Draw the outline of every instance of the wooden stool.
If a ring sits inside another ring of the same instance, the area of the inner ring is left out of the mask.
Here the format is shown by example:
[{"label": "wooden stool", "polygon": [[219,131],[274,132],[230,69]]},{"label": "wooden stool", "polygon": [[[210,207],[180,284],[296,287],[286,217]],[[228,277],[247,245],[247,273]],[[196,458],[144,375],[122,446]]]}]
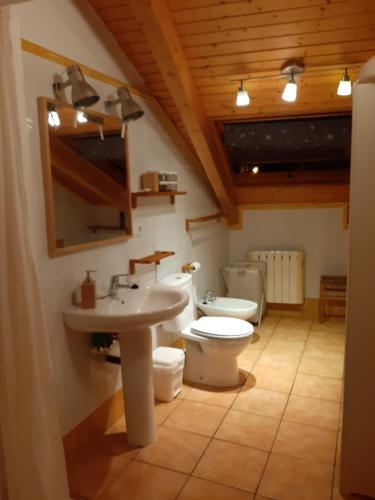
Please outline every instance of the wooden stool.
[{"label": "wooden stool", "polygon": [[320,281],[320,289],[319,312],[319,320],[321,324],[328,317],[345,317],[345,314],[326,314],[326,306],[331,306],[346,307],[346,298],[347,280],[346,276],[321,276]]}]

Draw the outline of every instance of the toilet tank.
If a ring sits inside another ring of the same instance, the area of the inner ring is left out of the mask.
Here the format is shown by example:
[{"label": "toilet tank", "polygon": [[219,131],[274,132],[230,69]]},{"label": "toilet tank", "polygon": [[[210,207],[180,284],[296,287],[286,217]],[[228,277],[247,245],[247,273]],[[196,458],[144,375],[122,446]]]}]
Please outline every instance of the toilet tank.
[{"label": "toilet tank", "polygon": [[185,309],[180,314],[170,321],[163,323],[163,329],[170,332],[179,333],[193,322],[195,318],[195,307],[193,283],[191,274],[186,273],[173,273],[160,280],[161,285],[162,284],[181,288],[187,292],[189,296],[189,302]]}]

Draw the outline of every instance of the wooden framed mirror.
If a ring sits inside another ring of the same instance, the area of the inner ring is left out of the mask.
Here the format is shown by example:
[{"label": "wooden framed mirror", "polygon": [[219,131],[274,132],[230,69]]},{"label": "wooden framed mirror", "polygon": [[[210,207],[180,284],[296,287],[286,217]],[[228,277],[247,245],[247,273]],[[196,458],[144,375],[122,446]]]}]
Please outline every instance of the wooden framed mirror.
[{"label": "wooden framed mirror", "polygon": [[122,121],[115,117],[87,110],[80,111],[64,103],[41,96],[38,101],[46,215],[49,257],[55,257],[88,249],[125,241],[132,235],[130,182],[127,141],[121,137]]}]

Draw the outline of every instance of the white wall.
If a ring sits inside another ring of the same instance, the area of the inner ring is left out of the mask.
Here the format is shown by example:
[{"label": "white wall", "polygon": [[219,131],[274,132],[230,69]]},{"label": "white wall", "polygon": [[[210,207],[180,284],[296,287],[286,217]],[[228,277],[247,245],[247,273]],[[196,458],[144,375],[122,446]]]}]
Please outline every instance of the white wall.
[{"label": "white wall", "polygon": [[316,209],[280,209],[243,211],[243,230],[230,230],[230,261],[247,258],[248,251],[255,249],[264,249],[287,250],[296,249],[305,251],[305,297],[310,298],[319,298],[319,282],[321,274],[346,275],[348,232],[342,229],[342,209],[336,208],[325,209],[318,208]]},{"label": "white wall", "polygon": [[[120,386],[120,372],[118,366],[101,364],[89,358],[89,336],[78,332],[68,332],[63,326],[62,311],[70,304],[72,291],[87,269],[96,269],[99,292],[107,290],[111,274],[127,272],[129,258],[141,257],[157,250],[173,250],[177,255],[163,261],[155,273],[154,266],[140,267],[136,278],[142,284],[179,270],[182,263],[197,260],[202,263],[202,273],[195,275],[199,293],[205,288],[220,288],[218,269],[227,262],[227,230],[223,223],[209,223],[185,234],[184,219],[189,216],[206,215],[217,212],[217,204],[199,165],[189,150],[181,147],[181,141],[167,132],[159,118],[145,101],[137,99],[145,111],[145,117],[129,126],[129,148],[132,191],[138,189],[140,174],[147,169],[173,170],[179,172],[180,188],[188,192],[187,196],[176,197],[176,206],[170,205],[167,199],[140,201],[140,207],[133,211],[134,224],[142,226],[142,235],[132,238],[129,242],[52,259],[48,258],[47,247],[37,111],[37,96],[52,96],[52,83],[54,74],[61,73],[63,67],[24,52],[24,75],[28,115],[35,124],[29,133],[30,155],[30,169],[27,180],[29,209],[36,257],[45,304],[59,403],[62,429],[65,434],[83,419]],[[71,0],[37,0],[16,8],[21,14],[22,36],[62,54],[71,57],[118,78],[122,70],[127,71],[129,66],[112,58],[106,47],[97,37],[77,6],[78,2]],[[103,112],[103,101],[114,89],[107,84],[88,79],[101,96],[101,102],[93,109]]]}]

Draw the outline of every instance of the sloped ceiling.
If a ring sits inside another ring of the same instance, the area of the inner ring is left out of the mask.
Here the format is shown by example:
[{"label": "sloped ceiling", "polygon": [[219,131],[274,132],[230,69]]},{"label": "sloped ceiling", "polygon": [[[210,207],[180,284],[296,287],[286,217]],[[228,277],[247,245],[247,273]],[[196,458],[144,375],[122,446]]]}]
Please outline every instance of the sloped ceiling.
[{"label": "sloped ceiling", "polygon": [[[370,58],[375,52],[375,2],[371,0],[256,0],[249,1],[229,0],[161,0],[162,4],[166,4],[182,49],[205,115],[211,122],[223,122],[303,115],[347,112],[351,110],[351,97],[339,97],[336,93],[337,85],[345,67],[349,68],[350,77],[355,80],[360,65]],[[134,11],[134,0],[89,0],[91,4],[144,79],[150,91],[154,95],[186,140],[191,143],[191,134],[161,70],[149,40],[145,34],[143,21]],[[278,76],[283,62],[292,58],[304,59],[305,72],[298,80],[299,95],[296,103],[286,103],[280,98],[286,80]],[[235,97],[238,83],[231,81],[250,77],[257,78],[271,76],[277,78],[249,81],[246,86],[252,98],[251,106],[243,108],[235,107]],[[138,0],[145,8],[158,2]]]}]

